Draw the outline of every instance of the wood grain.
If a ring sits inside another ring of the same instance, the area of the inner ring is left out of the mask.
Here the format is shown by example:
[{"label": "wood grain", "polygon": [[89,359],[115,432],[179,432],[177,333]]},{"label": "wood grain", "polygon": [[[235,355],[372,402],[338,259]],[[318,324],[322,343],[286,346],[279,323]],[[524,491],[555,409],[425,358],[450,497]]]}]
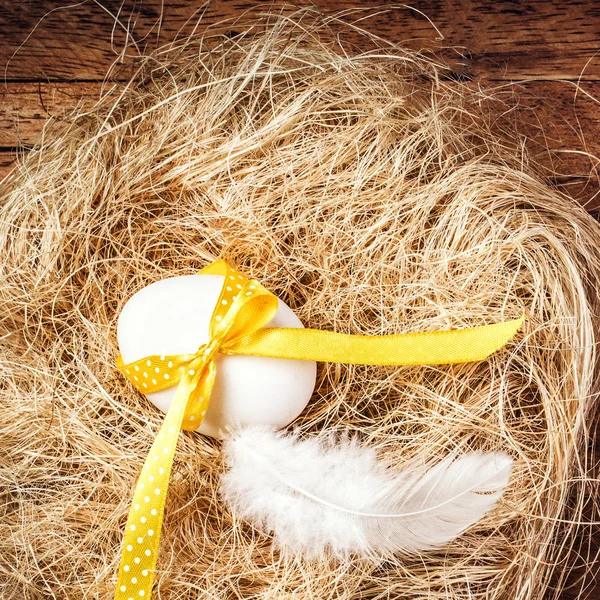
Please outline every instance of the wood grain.
[{"label": "wood grain", "polygon": [[58,117],[65,112],[78,107],[90,107],[99,97],[102,84],[93,82],[50,83],[40,82],[17,82],[8,83],[0,88],[0,147],[8,147],[29,146],[36,143],[46,121],[52,117]]},{"label": "wood grain", "polygon": [[[327,16],[342,10],[345,19],[378,34],[382,39],[403,43],[411,48],[435,51],[453,70],[455,76],[476,86],[483,85],[505,89],[515,81],[521,82],[517,91],[523,120],[531,132],[530,148],[558,182],[574,192],[580,200],[598,204],[594,196],[599,187],[600,123],[596,98],[600,98],[600,54],[596,56],[600,34],[600,2],[578,0],[565,2],[537,0],[523,1],[427,0],[416,3],[416,8],[396,7],[390,0],[365,1],[315,0],[309,4]],[[101,87],[99,83],[113,63],[126,64],[131,56],[148,50],[219,22],[220,33],[241,29],[257,12],[246,13],[254,3],[229,0],[217,0],[204,4],[191,0],[167,2],[160,0],[105,0],[101,4],[91,0],[70,4],[53,0],[14,3],[0,0],[0,74],[5,77],[0,93],[0,178],[9,170],[16,147],[33,145],[46,118],[80,102],[91,103]],[[290,13],[310,3],[302,0],[288,5],[260,3],[262,12]],[[361,42],[360,36],[344,35],[348,47]],[[546,140],[551,151],[543,149]]]},{"label": "wood grain", "polygon": [[[342,10],[348,11],[347,19],[354,21],[385,39],[403,43],[413,48],[432,48],[440,50],[448,61],[473,77],[497,80],[538,79],[573,79],[600,80],[600,57],[597,53],[600,30],[600,3],[587,0],[531,0],[527,1],[425,0],[415,2],[412,10],[390,0],[300,0],[271,10],[269,2],[241,2],[237,0],[214,0],[206,4],[192,0],[167,2],[160,0],[103,0],[102,4],[89,0],[69,5],[59,0],[16,2],[2,1],[0,15],[0,63],[6,80],[98,80],[103,78],[109,66],[120,57],[150,50],[162,43],[170,42],[192,32],[201,16],[200,30],[223,20],[222,31],[240,28],[246,19],[245,11],[258,4],[263,11],[292,13],[297,7],[313,6],[326,15]],[[348,35],[349,42],[357,40]]]},{"label": "wood grain", "polygon": [[[516,124],[527,136],[527,146],[532,156],[544,169],[545,174],[582,203],[588,203],[591,210],[600,207],[599,183],[600,179],[600,127],[598,102],[593,98],[600,98],[600,82],[535,81],[523,83],[503,89],[508,101],[517,107],[510,118],[520,121]],[[17,82],[6,82],[0,89],[0,178],[11,169],[13,156],[17,148],[35,146],[47,118],[56,117],[76,107],[82,108],[89,107],[97,100],[104,85],[99,82]],[[470,84],[474,87],[479,83],[475,81]]]}]

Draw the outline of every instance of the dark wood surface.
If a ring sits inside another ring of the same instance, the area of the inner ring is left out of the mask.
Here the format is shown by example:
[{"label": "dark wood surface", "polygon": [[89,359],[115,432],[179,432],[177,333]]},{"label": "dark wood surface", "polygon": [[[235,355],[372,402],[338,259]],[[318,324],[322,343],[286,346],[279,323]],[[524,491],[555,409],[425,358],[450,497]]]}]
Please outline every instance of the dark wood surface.
[{"label": "dark wood surface", "polygon": [[[241,28],[247,10],[258,5],[265,11],[293,12],[297,6],[312,6],[327,14],[346,10],[346,20],[354,21],[383,38],[417,49],[435,51],[452,69],[456,77],[475,85],[513,93],[521,108],[521,119],[532,135],[530,149],[559,188],[568,191],[595,214],[600,206],[600,0],[483,0],[416,0],[410,9],[386,0],[322,0],[302,1],[274,9],[269,2],[178,0],[90,0],[78,1],[38,0],[0,0],[0,179],[12,168],[15,155],[34,145],[46,118],[79,103],[91,103],[98,95],[108,67],[127,56],[141,53],[221,21],[224,33]],[[592,582],[588,597],[600,600],[600,587]],[[577,586],[563,593],[564,600],[577,597]]]},{"label": "dark wood surface", "polygon": [[[599,182],[600,130],[600,0],[542,0],[518,1],[434,0],[416,1],[411,9],[383,0],[326,0],[300,1],[277,11],[292,12],[296,6],[312,5],[327,14],[346,10],[346,17],[386,39],[400,42],[412,48],[435,50],[453,69],[456,76],[477,85],[516,91],[526,120],[537,137],[546,140],[552,153],[545,152],[541,143],[531,146],[559,184],[593,209],[600,206]],[[214,0],[206,4],[196,0],[113,0],[70,2],[52,0],[0,1],[0,177],[10,169],[16,149],[33,145],[46,117],[81,101],[91,101],[99,93],[100,83],[110,65],[124,56],[146,51],[220,21],[224,31],[235,30],[246,17],[245,12],[258,4],[231,0]],[[263,11],[274,11],[269,2],[261,2]]]}]

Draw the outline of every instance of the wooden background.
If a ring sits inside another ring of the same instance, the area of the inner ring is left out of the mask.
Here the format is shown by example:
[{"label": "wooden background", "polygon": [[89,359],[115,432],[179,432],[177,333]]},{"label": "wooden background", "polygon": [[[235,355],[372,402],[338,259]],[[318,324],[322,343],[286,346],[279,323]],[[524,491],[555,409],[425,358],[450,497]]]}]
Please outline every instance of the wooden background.
[{"label": "wooden background", "polygon": [[[533,140],[531,150],[547,168],[552,180],[595,212],[600,208],[600,179],[598,166],[600,153],[600,0],[531,0],[527,1],[461,0],[416,0],[410,9],[385,0],[302,0],[294,6],[311,5],[327,13],[346,9],[348,20],[360,21],[360,25],[383,37],[417,49],[433,49],[453,68],[454,76],[478,86],[514,91]],[[199,0],[95,0],[71,1],[43,0],[0,0],[0,178],[9,171],[16,151],[31,147],[47,117],[80,101],[93,101],[109,66],[123,55],[146,51],[192,31],[202,15],[201,27],[229,18],[222,30],[236,30],[234,20],[259,3],[264,10],[274,10],[268,2],[243,2],[232,0],[216,0],[204,3]]]},{"label": "wooden background", "polygon": [[[575,197],[597,216],[600,204],[600,0],[495,0],[416,0],[410,9],[385,0],[312,0],[274,8],[267,2],[260,3],[262,10],[292,12],[296,6],[314,6],[327,14],[341,10],[348,11],[346,18],[383,37],[416,49],[432,50],[452,68],[452,76],[473,85],[513,93],[522,110],[518,113],[531,135],[530,150],[543,165],[552,183]],[[198,30],[227,18],[231,20],[222,25],[224,32],[236,30],[235,18],[243,18],[244,12],[259,3],[219,0],[203,3],[199,0],[87,0],[81,1],[33,0],[0,0],[0,179],[11,170],[16,152],[24,152],[34,144],[47,117],[78,103],[93,102],[110,65],[128,55],[144,52],[192,32],[202,16]],[[591,597],[600,600],[600,583],[589,582]],[[563,599],[576,598],[576,587],[563,593]]]}]

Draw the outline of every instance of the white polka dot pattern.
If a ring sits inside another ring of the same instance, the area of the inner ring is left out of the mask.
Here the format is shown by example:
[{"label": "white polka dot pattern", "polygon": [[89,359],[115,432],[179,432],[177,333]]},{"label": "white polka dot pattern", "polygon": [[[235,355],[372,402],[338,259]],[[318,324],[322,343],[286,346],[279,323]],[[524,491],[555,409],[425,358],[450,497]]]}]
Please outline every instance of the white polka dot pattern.
[{"label": "white polka dot pattern", "polygon": [[164,511],[171,469],[180,429],[196,430],[205,416],[216,374],[214,358],[218,352],[227,353],[227,345],[237,339],[261,328],[271,320],[277,311],[277,299],[255,280],[249,280],[222,261],[217,261],[198,273],[224,275],[223,287],[211,319],[209,343],[200,347],[195,355],[172,355],[150,356],[126,365],[118,357],[117,366],[141,393],[153,393],[177,384],[178,390],[148,456],[137,483],[126,528],[115,596],[115,600],[126,600],[151,597]]}]

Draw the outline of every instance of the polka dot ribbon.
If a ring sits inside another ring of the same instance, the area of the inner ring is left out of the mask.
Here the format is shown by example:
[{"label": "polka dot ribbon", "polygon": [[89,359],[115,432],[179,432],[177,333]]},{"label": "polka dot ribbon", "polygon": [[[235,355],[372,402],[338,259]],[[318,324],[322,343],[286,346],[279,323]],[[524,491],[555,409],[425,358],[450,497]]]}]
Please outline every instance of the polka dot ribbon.
[{"label": "polka dot ribbon", "polygon": [[209,342],[199,348],[195,355],[150,356],[138,361],[124,365],[120,356],[117,361],[117,366],[141,393],[152,393],[178,384],[176,394],[150,451],[137,483],[126,527],[118,576],[116,600],[138,600],[151,595],[169,479],[180,429],[196,430],[204,417],[216,375],[214,358],[217,352],[226,353],[242,337],[265,326],[277,314],[278,300],[257,281],[247,279],[223,261],[218,261],[201,270],[199,274],[217,274],[225,277],[218,301],[210,321]]},{"label": "polka dot ribbon", "polygon": [[222,288],[209,325],[209,342],[201,346],[195,354],[150,356],[128,364],[118,357],[117,366],[137,390],[145,394],[152,393],[177,385],[176,393],[139,476],[127,522],[122,549],[115,600],[138,600],[151,597],[170,473],[180,430],[196,430],[204,418],[216,375],[215,354],[243,354],[269,357],[376,365],[447,364],[482,360],[506,344],[520,328],[523,318],[468,329],[375,336],[354,335],[309,329],[285,328],[265,328],[278,311],[278,299],[255,280],[246,278],[222,260],[217,260],[198,273],[224,276]]}]

